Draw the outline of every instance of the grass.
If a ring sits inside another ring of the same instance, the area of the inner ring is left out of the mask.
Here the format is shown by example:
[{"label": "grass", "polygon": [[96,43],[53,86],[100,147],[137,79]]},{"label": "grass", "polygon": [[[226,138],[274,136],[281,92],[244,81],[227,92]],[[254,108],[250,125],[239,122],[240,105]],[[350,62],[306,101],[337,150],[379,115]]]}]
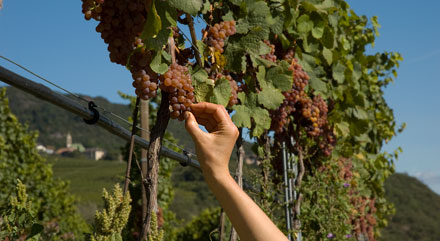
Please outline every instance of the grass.
[{"label": "grass", "polygon": [[117,182],[122,184],[126,165],[124,162],[110,161],[96,161],[88,159],[71,158],[56,156],[46,156],[48,162],[54,166],[52,166],[54,177],[70,182],[70,192],[76,196],[78,200],[77,207],[86,220],[91,221],[97,208],[102,207],[102,200],[101,198],[103,187],[110,191]]}]

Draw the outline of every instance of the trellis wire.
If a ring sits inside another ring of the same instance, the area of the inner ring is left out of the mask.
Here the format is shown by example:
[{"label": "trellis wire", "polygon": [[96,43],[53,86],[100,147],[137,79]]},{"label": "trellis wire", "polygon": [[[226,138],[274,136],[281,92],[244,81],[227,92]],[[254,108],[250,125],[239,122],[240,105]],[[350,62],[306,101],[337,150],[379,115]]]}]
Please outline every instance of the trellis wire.
[{"label": "trellis wire", "polygon": [[[49,102],[84,118],[89,119],[93,116],[93,112],[64,95],[55,92],[43,85],[32,81],[9,70],[1,66],[0,67],[0,80],[12,86],[16,87],[41,99]],[[101,116],[96,124],[102,127],[111,133],[120,137],[128,141],[131,137],[131,133],[127,130],[115,122],[105,116]],[[197,161],[192,159],[189,155],[181,154],[162,146],[161,153],[162,155],[193,167],[201,171],[200,165]],[[135,137],[135,143],[143,148],[148,149],[149,142],[136,135]]]},{"label": "trellis wire", "polygon": [[[51,85],[77,98],[78,99],[87,103],[90,101],[83,97],[70,91],[51,81],[34,72],[20,64],[8,58],[1,55],[0,54],[0,58],[1,58],[17,66],[27,72],[42,80]],[[133,125],[133,123],[118,115],[111,111],[110,111],[103,107],[98,105],[95,103],[97,108],[101,109],[103,112],[111,115],[131,126]],[[163,139],[164,141],[185,153],[187,153],[192,156],[196,157],[196,155],[189,151],[172,142],[165,139]],[[140,127],[139,125],[136,125],[136,128],[149,134],[150,134],[150,131]]]}]

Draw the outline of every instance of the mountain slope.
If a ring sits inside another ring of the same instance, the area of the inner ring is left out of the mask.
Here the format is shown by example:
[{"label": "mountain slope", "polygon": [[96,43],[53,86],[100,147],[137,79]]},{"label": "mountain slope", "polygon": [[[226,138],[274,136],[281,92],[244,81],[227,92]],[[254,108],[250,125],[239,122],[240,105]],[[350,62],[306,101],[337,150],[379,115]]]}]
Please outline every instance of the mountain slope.
[{"label": "mountain slope", "polygon": [[383,232],[381,240],[386,241],[440,241],[440,196],[435,193],[419,180],[406,174],[402,174],[396,173],[389,178],[385,183],[386,193],[386,198],[395,205],[396,213],[392,218],[387,228]]}]

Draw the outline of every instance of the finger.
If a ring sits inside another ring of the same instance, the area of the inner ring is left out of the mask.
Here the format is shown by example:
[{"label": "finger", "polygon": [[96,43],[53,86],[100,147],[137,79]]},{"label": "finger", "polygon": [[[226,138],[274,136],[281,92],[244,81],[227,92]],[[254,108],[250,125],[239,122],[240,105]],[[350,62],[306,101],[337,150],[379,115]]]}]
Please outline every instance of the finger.
[{"label": "finger", "polygon": [[214,119],[217,123],[226,124],[231,124],[232,122],[226,110],[223,106],[210,103],[203,102],[197,104],[191,105],[191,109],[195,116],[200,116],[206,119]]},{"label": "finger", "polygon": [[193,104],[191,105],[191,109],[193,113],[214,113],[218,105],[212,103],[206,102],[199,102],[201,103]]},{"label": "finger", "polygon": [[208,131],[209,132],[211,132],[215,130],[217,123],[214,122],[214,123],[208,119],[200,117],[195,116],[197,117],[196,118],[197,122],[205,127]]},{"label": "finger", "polygon": [[192,137],[195,140],[199,139],[204,133],[199,127],[198,123],[194,115],[190,112],[185,112],[185,127],[188,132]]}]

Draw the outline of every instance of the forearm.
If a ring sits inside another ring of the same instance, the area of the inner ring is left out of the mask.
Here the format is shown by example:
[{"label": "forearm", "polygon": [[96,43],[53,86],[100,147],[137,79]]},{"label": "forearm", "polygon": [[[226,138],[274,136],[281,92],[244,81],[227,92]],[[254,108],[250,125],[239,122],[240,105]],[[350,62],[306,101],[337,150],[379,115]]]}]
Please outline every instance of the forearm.
[{"label": "forearm", "polygon": [[245,192],[240,188],[232,177],[226,172],[222,174],[213,175],[204,173],[207,182],[210,188],[230,219],[239,236],[242,241],[282,241],[288,240],[286,237],[267,216]]}]

